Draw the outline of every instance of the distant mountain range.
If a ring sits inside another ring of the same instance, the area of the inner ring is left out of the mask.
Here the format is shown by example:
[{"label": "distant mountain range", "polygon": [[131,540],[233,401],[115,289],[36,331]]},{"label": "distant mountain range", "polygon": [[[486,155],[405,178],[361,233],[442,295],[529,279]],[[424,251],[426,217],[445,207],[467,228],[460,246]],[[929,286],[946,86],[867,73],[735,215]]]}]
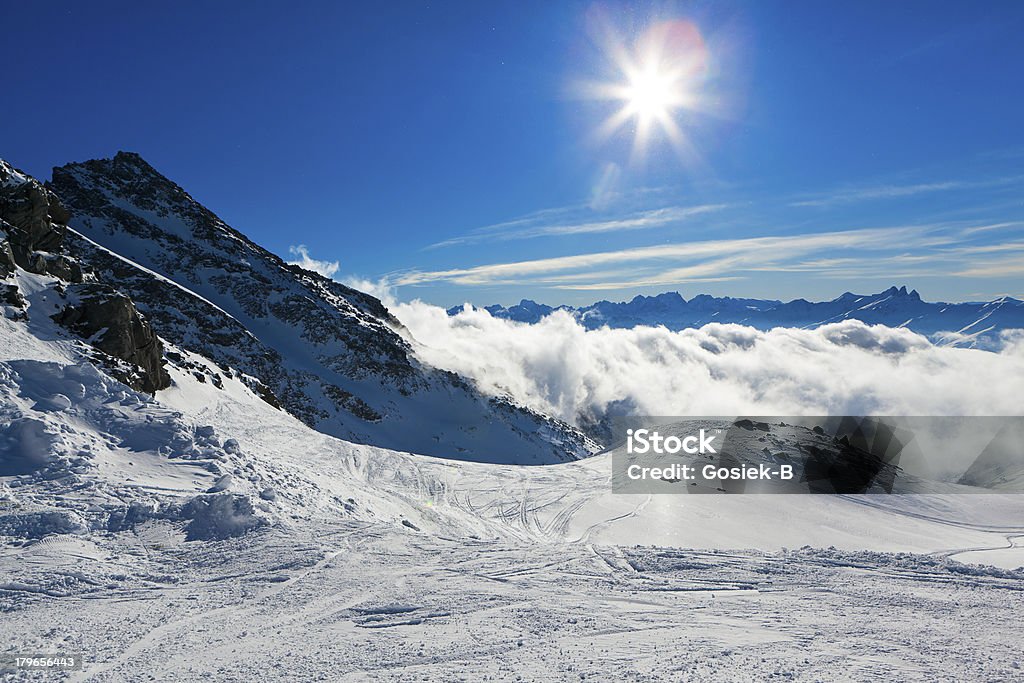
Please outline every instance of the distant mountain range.
[{"label": "distant mountain range", "polygon": [[[638,326],[663,326],[672,330],[699,327],[711,323],[734,323],[765,330],[777,327],[813,328],[826,324],[850,319],[897,328],[902,327],[927,336],[938,344],[990,349],[999,345],[999,333],[1005,329],[1024,328],[1024,302],[1010,297],[1003,297],[986,302],[948,303],[923,301],[917,291],[895,286],[876,294],[861,295],[848,292],[831,301],[815,302],[800,299],[784,302],[777,300],[718,297],[702,294],[686,300],[677,292],[668,292],[653,296],[637,296],[627,302],[602,301],[583,307],[561,306],[553,307],[524,299],[519,304],[508,307],[493,305],[484,307],[493,317],[533,324],[556,311],[565,311],[586,328],[630,328]],[[463,311],[462,305],[447,310],[451,316]]]}]

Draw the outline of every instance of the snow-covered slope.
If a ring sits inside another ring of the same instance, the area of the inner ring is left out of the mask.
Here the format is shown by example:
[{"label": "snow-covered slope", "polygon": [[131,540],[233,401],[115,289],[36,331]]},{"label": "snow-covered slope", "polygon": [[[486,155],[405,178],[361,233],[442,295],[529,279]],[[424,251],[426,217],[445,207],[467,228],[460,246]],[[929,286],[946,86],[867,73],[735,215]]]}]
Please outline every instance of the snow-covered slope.
[{"label": "snow-covered slope", "polygon": [[69,249],[87,261],[101,279],[114,283],[135,302],[164,340],[257,379],[264,397],[322,432],[359,442],[443,457],[527,464],[559,462],[589,455],[594,445],[570,426],[518,407],[509,400],[485,397],[459,376],[432,368],[416,360],[413,340],[377,299],[311,272],[289,264],[245,238],[134,154],[120,153],[113,158],[55,168],[51,186],[70,209]]},{"label": "snow-covered slope", "polygon": [[[1006,534],[1024,530],[1008,525],[1008,520],[1024,518],[1024,497],[1014,494],[965,495],[971,487],[931,483],[931,494],[840,496],[812,495],[614,495],[610,454],[544,468],[452,461],[354,444],[320,433],[262,400],[239,374],[223,374],[220,389],[179,364],[170,368],[173,386],[152,397],[129,389],[93,366],[81,345],[73,340],[44,339],[20,322],[0,318],[0,338],[13,341],[0,348],[0,449],[3,453],[1,535],[36,539],[48,534],[127,530],[154,519],[174,524],[189,538],[221,538],[263,526],[325,523],[341,519],[415,529],[434,534],[552,543],[575,542],[773,549],[806,545],[893,551],[940,552],[1003,546]],[[174,347],[195,368],[206,360]]]},{"label": "snow-covered slope", "polygon": [[[687,301],[674,291],[654,296],[638,296],[627,302],[601,301],[591,305],[577,308],[566,306],[551,307],[528,300],[507,308],[497,305],[484,307],[495,317],[533,324],[556,310],[566,310],[588,329],[603,327],[624,328],[661,325],[673,330],[702,326],[709,323],[737,323],[763,330],[779,327],[811,328],[844,320],[859,320],[865,323],[907,328],[929,337],[939,344],[990,349],[998,343],[1000,331],[1024,327],[1024,302],[1007,296],[987,302],[952,303],[924,302],[916,291],[894,286],[875,295],[859,295],[848,292],[831,301],[815,302],[799,299],[788,302],[699,295]],[[448,310],[453,316],[464,308],[460,306]]]},{"label": "snow-covered slope", "polygon": [[[12,653],[73,653],[85,662],[68,680],[315,680],[328,671],[339,680],[680,680],[723,681],[742,671],[755,678],[872,680],[880,673],[906,680],[929,680],[922,672],[1013,680],[1021,634],[1020,619],[1024,556],[1015,542],[1024,535],[1024,498],[1018,494],[821,495],[613,495],[608,456],[536,468],[437,459],[354,444],[320,433],[262,400],[238,376],[222,376],[222,389],[172,365],[173,386],[153,397],[130,390],[95,368],[74,340],[42,340],[18,321],[1,320],[0,399],[5,471],[0,473],[0,637]],[[953,648],[944,633],[966,634],[978,648]],[[44,461],[9,460],[11,442]],[[171,348],[199,368],[205,359]],[[963,565],[957,559],[1006,567]]]}]

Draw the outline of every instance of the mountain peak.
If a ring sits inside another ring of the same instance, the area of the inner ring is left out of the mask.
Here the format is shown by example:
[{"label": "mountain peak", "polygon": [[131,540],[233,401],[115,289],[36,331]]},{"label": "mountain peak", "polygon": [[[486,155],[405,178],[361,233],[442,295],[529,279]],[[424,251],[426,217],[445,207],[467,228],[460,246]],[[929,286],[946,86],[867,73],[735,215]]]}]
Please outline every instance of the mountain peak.
[{"label": "mountain peak", "polygon": [[150,176],[167,182],[171,182],[137,152],[123,151],[118,152],[111,158],[95,158],[80,162],[73,162],[53,168],[54,180],[59,175],[75,171],[77,169],[83,169],[93,173],[100,173],[115,174],[124,179],[133,178],[137,180],[144,176]]},{"label": "mountain peak", "polygon": [[904,284],[897,289],[895,286],[890,288],[887,293],[891,293],[892,296],[907,298],[914,301],[921,301],[920,296],[916,289],[913,289],[908,292],[907,288]]},{"label": "mountain peak", "polygon": [[148,162],[146,162],[140,154],[136,152],[126,151],[121,150],[116,153],[111,161],[125,163],[125,162],[138,163],[144,163],[149,166]]},{"label": "mountain peak", "polygon": [[[527,464],[545,464],[579,458],[595,448],[574,428],[484,395],[462,377],[438,370],[421,361],[400,322],[376,298],[300,268],[292,267],[230,226],[133,152],[118,152],[114,157],[55,167],[51,185],[71,209],[70,238],[100,276],[113,283],[139,304],[160,335],[176,346],[255,379],[266,402],[281,406],[308,425],[332,436],[422,454]],[[428,435],[408,425],[424,423],[441,395],[452,405],[443,431]],[[472,428],[481,421],[491,426],[485,434]]]}]

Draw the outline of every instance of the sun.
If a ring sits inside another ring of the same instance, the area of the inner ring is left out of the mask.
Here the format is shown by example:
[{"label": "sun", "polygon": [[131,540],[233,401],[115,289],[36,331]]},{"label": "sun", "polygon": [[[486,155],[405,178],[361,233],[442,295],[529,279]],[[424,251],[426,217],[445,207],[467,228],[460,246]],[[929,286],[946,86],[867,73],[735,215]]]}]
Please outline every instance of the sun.
[{"label": "sun", "polygon": [[680,123],[681,113],[703,108],[701,93],[707,77],[708,55],[701,33],[691,21],[673,20],[656,23],[642,33],[632,45],[627,45],[610,32],[606,36],[603,52],[615,75],[615,79],[590,85],[586,93],[590,98],[617,102],[619,106],[598,128],[598,139],[607,139],[624,128],[633,131],[632,155],[635,160],[644,155],[652,141],[657,137],[667,140],[681,156],[689,155],[692,147]]},{"label": "sun", "polygon": [[682,102],[681,84],[677,83],[670,75],[660,72],[655,64],[632,75],[623,94],[629,113],[642,120],[661,119],[669,117],[673,109]]}]

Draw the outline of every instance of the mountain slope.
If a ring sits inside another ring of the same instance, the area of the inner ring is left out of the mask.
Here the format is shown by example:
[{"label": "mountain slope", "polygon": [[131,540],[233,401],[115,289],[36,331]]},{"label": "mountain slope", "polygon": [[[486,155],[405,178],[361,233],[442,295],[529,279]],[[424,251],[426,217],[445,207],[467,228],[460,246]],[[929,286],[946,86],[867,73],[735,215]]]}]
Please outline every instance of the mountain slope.
[{"label": "mountain slope", "polygon": [[245,238],[135,154],[120,153],[114,157],[55,168],[49,188],[61,197],[70,211],[69,245],[86,259],[101,279],[117,283],[154,325],[160,335],[181,348],[195,352],[223,366],[235,368],[257,380],[264,396],[320,431],[354,441],[436,456],[529,464],[559,462],[589,455],[594,446],[569,426],[528,411],[503,400],[486,398],[457,375],[432,368],[416,360],[413,340],[377,299],[286,262]]},{"label": "mountain slope", "polygon": [[[775,327],[814,328],[828,323],[851,319],[873,324],[907,328],[930,337],[938,344],[969,347],[990,348],[998,344],[999,334],[1004,329],[1024,328],[1024,302],[1007,296],[987,302],[947,303],[922,301],[916,290],[892,287],[874,295],[859,295],[848,292],[831,301],[815,302],[799,299],[784,303],[780,301],[698,295],[688,301],[674,291],[654,296],[638,296],[628,302],[601,301],[585,307],[558,306],[553,307],[527,300],[510,307],[491,305],[484,308],[495,317],[533,324],[556,310],[565,310],[589,330],[602,327],[623,328],[661,325],[673,330],[702,326],[712,322],[741,324],[765,330]],[[454,316],[463,309],[459,306],[448,310]]]}]

